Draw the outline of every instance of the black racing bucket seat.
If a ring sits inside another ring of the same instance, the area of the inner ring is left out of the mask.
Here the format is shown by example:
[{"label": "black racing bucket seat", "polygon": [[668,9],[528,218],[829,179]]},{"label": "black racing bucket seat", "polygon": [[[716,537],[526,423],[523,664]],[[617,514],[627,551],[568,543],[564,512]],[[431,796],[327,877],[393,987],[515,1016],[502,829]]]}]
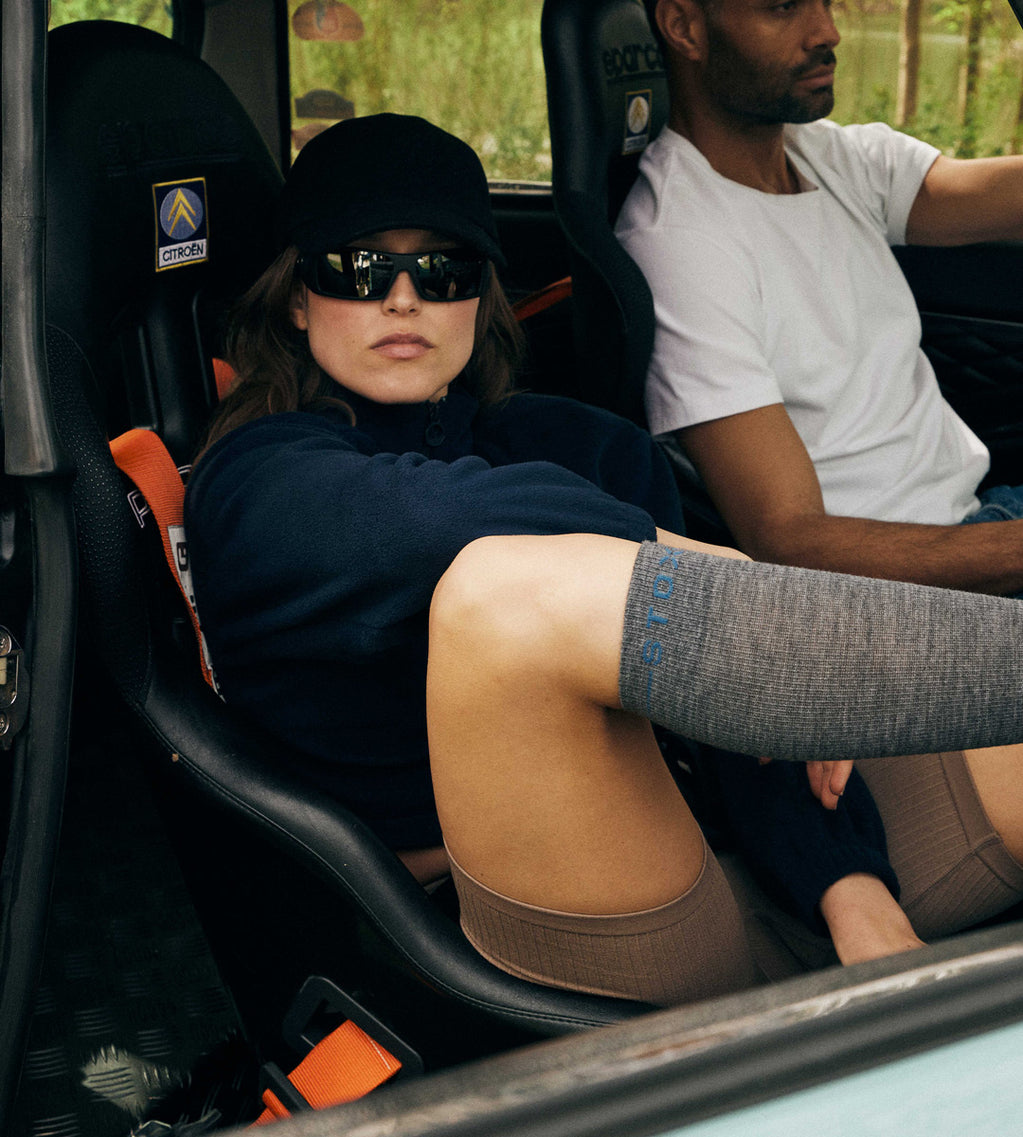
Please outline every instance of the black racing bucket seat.
[{"label": "black racing bucket seat", "polygon": [[[90,662],[82,696],[101,708],[85,721],[97,732],[123,717],[133,743],[149,761],[222,968],[254,1033],[279,1025],[285,1004],[306,974],[319,973],[364,994],[430,1062],[432,1017],[463,1016],[484,1029],[462,1033],[460,1046],[471,1051],[622,1020],[644,1009],[637,1004],[555,991],[512,978],[483,960],[464,939],[455,920],[427,895],[391,852],[344,806],[288,775],[288,755],[268,746],[205,686],[192,642],[182,642],[181,606],[152,532],[140,526],[107,440],[133,426],[156,429],[178,464],[188,463],[216,398],[211,360],[217,353],[224,309],[271,260],[269,221],[281,174],[234,94],[206,64],[164,37],[126,24],[86,21],[50,33],[47,170],[48,250],[46,262],[49,366],[60,432],[77,465],[74,505],[79,537],[83,621],[80,641]],[[438,1026],[432,1034],[452,1039],[452,1030]]]}]

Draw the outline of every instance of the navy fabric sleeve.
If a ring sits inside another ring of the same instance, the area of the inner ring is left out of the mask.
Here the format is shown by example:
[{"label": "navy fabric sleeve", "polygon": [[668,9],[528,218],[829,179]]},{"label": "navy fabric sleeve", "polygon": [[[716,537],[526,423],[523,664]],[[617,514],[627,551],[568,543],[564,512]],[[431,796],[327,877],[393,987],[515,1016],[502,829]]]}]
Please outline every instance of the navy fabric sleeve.
[{"label": "navy fabric sleeve", "polygon": [[829,934],[818,907],[824,891],[842,877],[855,872],[877,876],[898,900],[899,882],[889,862],[883,822],[863,777],[854,769],[836,810],[826,810],[811,793],[805,769],[782,760],[761,765],[754,757],[716,750],[701,754],[700,771],[714,791],[718,812],[724,817],[726,829],[759,883],[780,905],[819,935]]},{"label": "navy fabric sleeve", "polygon": [[621,501],[634,503],[648,512],[659,527],[683,536],[685,531],[681,502],[674,473],[662,450],[647,431],[613,413],[566,398],[518,394],[497,411],[482,411],[480,416],[487,425],[480,451],[493,465],[544,459],[553,461],[587,479]]},{"label": "navy fabric sleeve", "polygon": [[[222,692],[232,707],[280,745],[282,762],[355,810],[394,849],[440,843],[429,772],[425,698],[428,609],[436,583],[459,551],[476,537],[494,534],[538,534],[590,531],[636,540],[654,536],[654,522],[639,502],[620,501],[585,478],[586,462],[570,428],[558,433],[550,454],[534,445],[534,462],[515,459],[514,434],[530,438],[552,407],[538,401],[533,415],[518,406],[506,420],[499,409],[479,424],[474,399],[455,390],[441,405],[384,407],[352,400],[359,428],[338,412],[277,414],[240,427],[218,442],[200,461],[189,482],[185,513],[196,598]],[[493,455],[481,456],[494,435]]]},{"label": "navy fabric sleeve", "polygon": [[[300,413],[270,416],[235,430],[208,453],[193,475],[186,499],[186,521],[200,610],[208,623],[215,656],[272,636],[276,652],[308,659],[360,655],[401,642],[404,623],[427,610],[436,583],[463,546],[482,535],[593,532],[635,540],[652,538],[655,525],[647,512],[605,493],[579,475],[546,461],[494,466],[476,455],[442,463],[417,454],[364,453],[358,430],[346,430],[318,416]],[[215,579],[204,570],[213,559],[218,563]]]}]

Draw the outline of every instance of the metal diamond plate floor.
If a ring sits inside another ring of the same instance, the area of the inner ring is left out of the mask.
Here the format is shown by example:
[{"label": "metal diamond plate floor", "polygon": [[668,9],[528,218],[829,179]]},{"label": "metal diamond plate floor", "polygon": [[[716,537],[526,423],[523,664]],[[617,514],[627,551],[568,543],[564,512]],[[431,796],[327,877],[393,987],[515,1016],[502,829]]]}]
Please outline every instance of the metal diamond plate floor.
[{"label": "metal diamond plate floor", "polygon": [[240,1028],[235,1008],[215,965],[157,815],[148,785],[122,744],[84,752],[73,757],[42,979],[14,1116],[13,1137],[126,1137],[143,1111],[175,1086],[198,1058]]}]

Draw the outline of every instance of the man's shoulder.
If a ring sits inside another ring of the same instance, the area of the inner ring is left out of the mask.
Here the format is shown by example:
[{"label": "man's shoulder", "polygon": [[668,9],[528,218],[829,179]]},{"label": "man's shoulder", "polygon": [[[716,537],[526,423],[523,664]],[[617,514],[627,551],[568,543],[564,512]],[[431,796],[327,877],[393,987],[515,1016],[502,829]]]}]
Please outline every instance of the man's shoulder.
[{"label": "man's shoulder", "polygon": [[821,119],[811,123],[786,125],[785,130],[786,146],[791,151],[803,157],[811,166],[828,167],[847,173],[850,167],[859,168],[896,163],[922,149],[934,149],[917,139],[881,122],[860,123],[842,125],[828,119]]},{"label": "man's shoulder", "polygon": [[680,179],[695,185],[717,177],[707,158],[693,142],[666,125],[645,150],[640,161],[640,179],[655,183],[670,178],[674,184]]},{"label": "man's shoulder", "polygon": [[939,152],[931,145],[882,123],[855,124],[843,126],[824,120],[819,122],[786,128],[786,145],[790,155],[808,178],[841,202],[846,210],[869,217],[872,224],[880,229],[890,245],[904,242],[905,221],[924,177]]},{"label": "man's shoulder", "polygon": [[[730,219],[735,207],[735,185],[714,171],[707,159],[693,143],[666,127],[649,146],[641,159],[638,177],[627,197],[615,226],[618,235],[628,247],[630,235],[649,233],[665,228],[681,231],[717,234],[730,228]],[[694,202],[699,202],[699,209],[693,209]]]}]

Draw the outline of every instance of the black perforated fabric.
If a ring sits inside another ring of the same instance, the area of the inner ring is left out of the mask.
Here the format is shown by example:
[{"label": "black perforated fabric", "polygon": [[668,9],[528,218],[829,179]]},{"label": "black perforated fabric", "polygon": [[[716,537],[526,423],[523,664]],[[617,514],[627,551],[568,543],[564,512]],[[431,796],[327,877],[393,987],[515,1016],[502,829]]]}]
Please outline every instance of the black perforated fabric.
[{"label": "black perforated fabric", "polygon": [[[167,630],[179,608],[172,584],[160,562],[158,536],[151,520],[145,532],[129,504],[129,490],[109,454],[108,439],[134,426],[157,429],[178,463],[187,463],[208,419],[213,398],[210,355],[216,348],[221,313],[230,298],[241,293],[270,259],[269,211],[281,178],[273,159],[232,93],[209,67],[166,38],[130,25],[95,21],[67,25],[50,33],[48,72],[46,313],[48,364],[58,430],[75,463],[74,504],[78,537],[85,645],[100,659],[130,702],[143,701],[150,681],[155,622]],[[160,265],[159,187],[201,186],[201,209],[206,257],[167,268]]]},{"label": "black perforated fabric", "polygon": [[137,567],[137,536],[131,532],[132,520],[126,504],[126,493],[106,440],[88,406],[84,390],[93,380],[83,355],[66,334],[52,328],[47,333],[48,367],[58,430],[78,469],[73,490],[79,551],[81,598],[89,628],[98,634],[87,635],[86,648],[98,653],[129,699],[141,699],[147,674],[150,644],[148,619],[141,577]]},{"label": "black perforated fabric", "polygon": [[991,451],[992,468],[988,484],[1017,484],[1023,481],[1023,379],[1023,326],[999,320],[931,314],[922,315],[924,348],[934,368],[944,395],[957,411],[982,438]]}]

